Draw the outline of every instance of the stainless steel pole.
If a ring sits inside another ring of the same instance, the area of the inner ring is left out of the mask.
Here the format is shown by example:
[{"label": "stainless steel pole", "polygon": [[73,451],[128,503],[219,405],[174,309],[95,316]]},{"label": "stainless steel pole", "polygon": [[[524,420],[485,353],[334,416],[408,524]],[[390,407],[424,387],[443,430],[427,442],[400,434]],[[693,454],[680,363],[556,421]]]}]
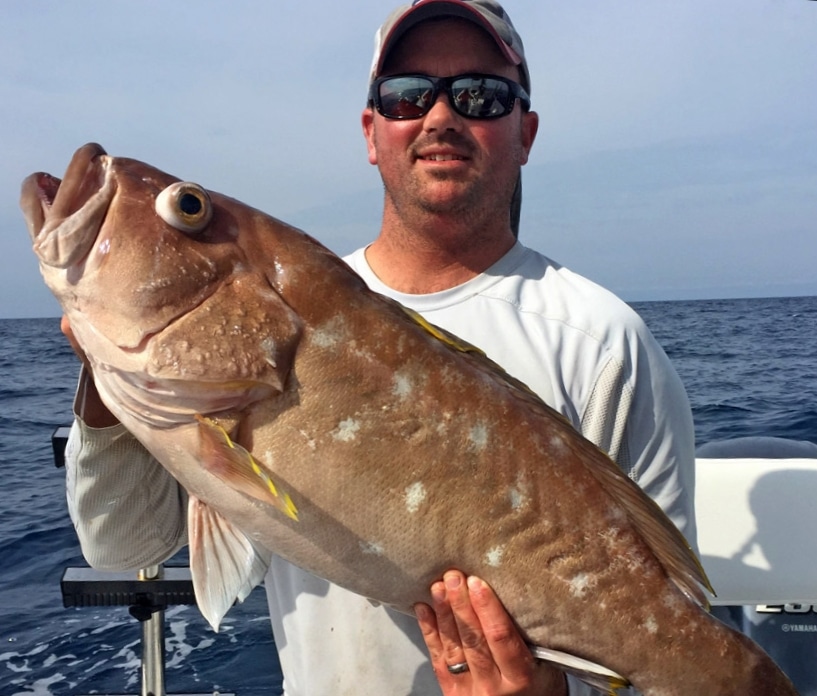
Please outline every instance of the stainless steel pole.
[{"label": "stainless steel pole", "polygon": [[[164,610],[158,610],[151,613],[150,617],[142,622],[142,649],[143,647],[141,674],[142,680],[141,696],[166,696],[164,666]],[[161,579],[163,572],[162,565],[148,567],[139,571],[138,576],[139,580],[148,580]]]}]

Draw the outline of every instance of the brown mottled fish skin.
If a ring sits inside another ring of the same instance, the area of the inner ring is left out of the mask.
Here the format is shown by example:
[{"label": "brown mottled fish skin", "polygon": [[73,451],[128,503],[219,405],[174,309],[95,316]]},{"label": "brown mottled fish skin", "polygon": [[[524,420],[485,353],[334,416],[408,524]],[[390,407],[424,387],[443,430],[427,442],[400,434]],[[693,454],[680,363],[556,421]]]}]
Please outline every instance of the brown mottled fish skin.
[{"label": "brown mottled fish skin", "polygon": [[[210,191],[213,219],[198,233],[182,233],[155,213],[155,197],[176,179],[140,162],[108,157],[98,145],[78,150],[62,183],[46,174],[33,174],[23,185],[22,204],[45,280],[59,300],[92,364],[98,386],[109,408],[205,508],[215,510],[260,545],[329,580],[404,611],[428,597],[429,584],[452,566],[483,577],[494,587],[530,643],[577,655],[616,671],[647,695],[791,695],[797,692],[772,661],[749,640],[710,617],[669,576],[695,583],[695,564],[663,513],[602,453],[576,433],[566,421],[479,354],[458,349],[434,337],[394,303],[371,292],[343,262],[305,234],[236,201]],[[289,492],[298,511],[298,522],[241,492],[206,467],[197,413],[219,422]]]}]

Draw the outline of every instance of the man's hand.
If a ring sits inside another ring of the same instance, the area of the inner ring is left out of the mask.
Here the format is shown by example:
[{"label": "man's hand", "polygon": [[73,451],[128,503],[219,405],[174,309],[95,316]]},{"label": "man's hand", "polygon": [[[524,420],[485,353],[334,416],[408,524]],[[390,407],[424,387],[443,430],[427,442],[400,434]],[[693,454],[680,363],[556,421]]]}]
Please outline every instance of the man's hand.
[{"label": "man's hand", "polygon": [[83,365],[75,400],[75,412],[90,428],[104,428],[116,425],[120,422],[107,408],[102,401],[94,383],[91,367],[86,355],[79,344],[74,335],[67,317],[62,315],[60,328],[63,333],[80,359]]},{"label": "man's hand", "polygon": [[[478,577],[465,577],[460,571],[448,571],[442,581],[431,586],[432,606],[417,604],[415,610],[431,659],[435,674],[445,696],[565,696],[567,691],[564,673],[552,667],[536,662],[507,612],[490,587]],[[452,674],[448,667],[460,665],[460,673]]]}]

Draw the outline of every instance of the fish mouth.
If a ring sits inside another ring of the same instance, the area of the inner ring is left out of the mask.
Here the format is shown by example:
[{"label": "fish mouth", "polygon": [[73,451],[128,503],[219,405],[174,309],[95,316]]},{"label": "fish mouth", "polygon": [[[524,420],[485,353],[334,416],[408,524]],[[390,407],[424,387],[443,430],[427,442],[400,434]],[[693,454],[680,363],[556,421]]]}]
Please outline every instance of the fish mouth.
[{"label": "fish mouth", "polygon": [[93,245],[114,193],[114,184],[109,168],[109,160],[104,149],[96,143],[88,143],[75,152],[62,180],[47,173],[39,172],[32,174],[23,181],[21,194],[20,205],[24,214],[35,252],[43,264],[59,268],[66,268],[85,258]]}]

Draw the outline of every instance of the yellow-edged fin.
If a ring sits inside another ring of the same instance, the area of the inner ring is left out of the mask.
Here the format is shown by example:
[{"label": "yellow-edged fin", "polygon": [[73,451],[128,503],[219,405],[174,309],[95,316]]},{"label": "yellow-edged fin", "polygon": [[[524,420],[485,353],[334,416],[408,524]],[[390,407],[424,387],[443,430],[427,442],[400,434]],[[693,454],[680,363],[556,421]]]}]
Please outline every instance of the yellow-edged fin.
[{"label": "yellow-edged fin", "polygon": [[538,659],[549,663],[584,682],[593,688],[610,696],[616,696],[619,690],[630,686],[630,682],[626,678],[603,666],[573,655],[564,652],[536,646],[529,646],[534,657]]},{"label": "yellow-edged fin", "polygon": [[401,307],[406,314],[427,332],[439,340],[461,352],[473,352],[481,355],[485,355],[483,351],[430,323],[421,315],[415,311],[401,305]]},{"label": "yellow-edged fin", "polygon": [[201,440],[201,461],[205,468],[236,490],[260,501],[271,505],[280,510],[291,519],[298,521],[298,510],[287,492],[280,491],[270,476],[246,449],[231,440],[227,432],[214,421],[196,414]]},{"label": "yellow-edged fin", "polygon": [[[421,315],[415,311],[398,304],[405,314],[430,335],[453,349],[463,353],[468,353],[478,357],[475,362],[484,368],[501,377],[506,382],[519,389],[526,395],[533,398],[539,404],[544,403],[539,396],[524,383],[512,377],[499,365],[490,359],[481,349],[430,323]],[[561,414],[556,414],[567,422],[569,421]]]}]

